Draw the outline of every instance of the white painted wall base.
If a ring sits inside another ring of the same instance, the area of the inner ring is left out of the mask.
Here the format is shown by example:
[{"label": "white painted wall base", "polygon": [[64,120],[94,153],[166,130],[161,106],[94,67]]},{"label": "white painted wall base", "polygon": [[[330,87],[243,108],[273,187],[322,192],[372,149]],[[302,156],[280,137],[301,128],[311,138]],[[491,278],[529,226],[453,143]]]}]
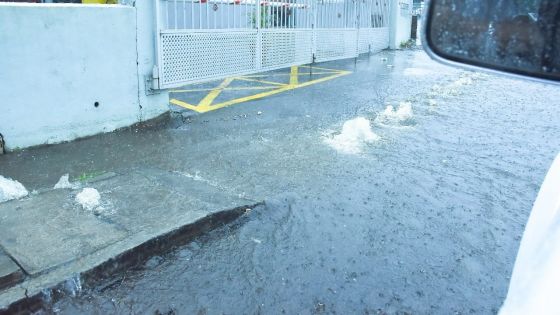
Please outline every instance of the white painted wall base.
[{"label": "white painted wall base", "polygon": [[113,130],[155,117],[168,110],[168,94],[164,91],[155,95],[146,96],[143,75],[151,75],[151,69],[155,61],[154,52],[153,18],[151,6],[137,8],[130,6],[41,4],[25,4],[1,3],[0,8],[0,121],[0,131],[4,136],[8,150],[44,144],[58,143]]}]

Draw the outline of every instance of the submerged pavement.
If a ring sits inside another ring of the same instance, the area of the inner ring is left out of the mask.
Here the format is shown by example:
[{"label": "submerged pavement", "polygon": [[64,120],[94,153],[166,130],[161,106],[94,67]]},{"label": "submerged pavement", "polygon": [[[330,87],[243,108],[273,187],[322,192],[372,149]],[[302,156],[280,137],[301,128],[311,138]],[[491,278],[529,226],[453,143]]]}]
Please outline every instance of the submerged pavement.
[{"label": "submerged pavement", "polygon": [[[0,281],[4,290],[0,291],[0,308],[26,297],[32,297],[45,289],[61,285],[67,280],[86,275],[97,266],[119,263],[128,264],[131,258],[119,256],[129,252],[135,255],[147,255],[138,251],[138,247],[154,239],[174,233],[180,229],[222,212],[245,212],[259,202],[240,196],[236,196],[220,190],[206,183],[202,183],[185,174],[157,169],[142,168],[138,169],[123,169],[118,173],[99,173],[86,180],[75,183],[73,188],[43,189],[32,192],[30,197],[0,204],[0,244],[4,251],[0,256]],[[83,206],[75,200],[83,187],[96,189],[101,197],[100,205],[91,209]],[[104,269],[118,269],[107,265]],[[195,225],[192,230],[199,229]]]},{"label": "submerged pavement", "polygon": [[[67,290],[44,307],[62,314],[89,313],[302,313],[495,313],[504,299],[515,256],[529,211],[544,175],[560,147],[558,88],[450,68],[431,62],[422,51],[385,52],[366,58],[325,63],[317,66],[351,73],[334,79],[200,114],[178,107],[167,125],[152,128],[133,129],[60,145],[24,151],[0,157],[0,174],[21,181],[29,191],[40,191],[16,203],[28,204],[42,196],[59,195],[64,204],[52,215],[71,227],[85,217],[106,229],[116,228],[126,240],[137,229],[158,228],[137,223],[138,210],[159,206],[145,221],[157,225],[176,220],[196,199],[201,204],[214,196],[214,205],[235,205],[264,200],[233,223],[206,234],[167,254],[154,257],[141,267],[133,266],[111,277],[103,277],[94,284]],[[67,172],[72,180],[98,189],[109,213],[85,213],[72,201],[78,190],[52,191],[53,185]],[[201,104],[205,92],[219,85],[215,81],[172,96],[184,102]],[[62,248],[56,258],[28,262],[20,265],[30,270],[42,263],[47,267],[68,266],[68,255]],[[247,86],[231,86],[237,89],[223,90],[214,102],[220,104],[247,96]],[[96,248],[112,242],[111,233],[94,233],[85,245]],[[72,240],[73,228],[38,232],[42,235],[57,235],[60,240]],[[87,183],[91,174],[116,174],[97,182]],[[28,206],[30,220],[39,215],[34,207]],[[259,79],[278,83],[273,73]],[[25,235],[39,243],[41,236]]]}]

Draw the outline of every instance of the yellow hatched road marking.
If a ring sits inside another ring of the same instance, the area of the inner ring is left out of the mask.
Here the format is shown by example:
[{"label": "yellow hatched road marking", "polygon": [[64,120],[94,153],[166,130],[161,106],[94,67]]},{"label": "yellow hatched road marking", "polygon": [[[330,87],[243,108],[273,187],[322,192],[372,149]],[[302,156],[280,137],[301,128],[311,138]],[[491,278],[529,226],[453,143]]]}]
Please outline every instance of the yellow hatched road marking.
[{"label": "yellow hatched road marking", "polygon": [[171,103],[175,105],[177,105],[188,109],[193,110],[198,112],[197,107],[198,107],[197,105],[193,105],[183,101],[175,99],[171,99],[170,102]]},{"label": "yellow hatched road marking", "polygon": [[292,66],[290,72],[290,85],[297,85],[298,83],[298,67],[296,66]]},{"label": "yellow hatched road marking", "polygon": [[246,78],[247,77],[236,77],[235,79],[252,82],[256,82],[261,83],[273,85],[284,86],[288,85],[287,84],[276,82],[263,80]]},{"label": "yellow hatched road marking", "polygon": [[[208,95],[196,105],[190,104],[184,101],[171,98],[170,103],[201,113],[202,113],[249,101],[259,99],[281,93],[287,91],[308,86],[337,78],[351,73],[350,71],[313,67],[314,68],[325,70],[331,75],[299,84],[298,76],[300,75],[297,67],[291,67],[290,72],[290,84],[281,83],[263,80],[251,79],[246,76],[229,78],[224,80],[219,86],[213,89],[175,90],[174,92],[184,91],[186,92],[190,91],[209,90]],[[219,96],[222,91],[227,90],[242,89],[244,88],[228,88],[228,85],[235,80],[239,80],[269,84],[273,86],[255,87],[248,87],[247,90],[255,89],[272,89],[272,90],[234,99],[216,104],[211,103]]]},{"label": "yellow hatched road marking", "polygon": [[[273,74],[255,75],[245,75],[241,77],[246,78],[257,78],[266,77],[285,76],[290,76],[293,74],[289,73],[271,73]],[[335,71],[313,72],[312,71],[312,75],[331,74],[339,73],[341,71],[339,70],[333,70]],[[308,76],[311,74],[308,72],[298,72],[298,76]]]},{"label": "yellow hatched road marking", "polygon": [[199,106],[207,106],[211,104],[219,95],[223,90],[225,88],[235,79],[233,78],[227,78],[216,88],[209,93],[200,101]]},{"label": "yellow hatched road marking", "polygon": [[345,70],[334,69],[322,68],[323,67],[309,66],[305,65],[303,66],[299,66],[305,68],[317,69],[326,71],[341,72],[349,72]]},{"label": "yellow hatched road marking", "polygon": [[[273,89],[278,87],[276,86],[253,86],[249,87],[228,87],[221,90],[224,91],[228,91],[247,90],[260,90]],[[215,90],[215,88],[203,88],[199,89],[195,89],[175,90],[170,90],[170,92],[175,93],[197,92],[205,92]]]}]

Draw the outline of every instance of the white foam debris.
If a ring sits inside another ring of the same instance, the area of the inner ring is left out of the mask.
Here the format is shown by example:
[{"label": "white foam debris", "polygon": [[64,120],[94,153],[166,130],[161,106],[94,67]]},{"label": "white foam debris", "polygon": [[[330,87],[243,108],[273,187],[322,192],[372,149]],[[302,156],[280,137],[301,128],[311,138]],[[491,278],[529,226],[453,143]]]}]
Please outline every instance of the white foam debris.
[{"label": "white foam debris", "polygon": [[431,92],[432,94],[435,93],[440,92],[444,89],[443,88],[442,86],[438,84],[434,84],[431,88]]},{"label": "white foam debris", "polygon": [[80,186],[79,185],[74,183],[70,183],[69,178],[69,174],[66,174],[62,176],[61,177],[57,183],[55,184],[54,189],[76,189]]},{"label": "white foam debris", "polygon": [[412,106],[411,102],[400,102],[399,106],[396,110],[392,105],[388,105],[384,111],[377,115],[375,122],[382,124],[389,124],[402,123],[411,120],[413,117],[413,113]]},{"label": "white foam debris", "polygon": [[431,106],[435,106],[437,105],[437,101],[433,99],[428,99],[428,104]]},{"label": "white foam debris", "polygon": [[0,175],[0,203],[7,201],[21,198],[26,196],[29,194],[27,190],[21,183],[16,180],[13,180],[9,178],[6,178]]},{"label": "white foam debris", "polygon": [[95,208],[99,206],[101,197],[98,191],[94,188],[84,188],[81,192],[76,195],[76,200],[83,208],[84,209],[90,211],[94,210]]},{"label": "white foam debris", "polygon": [[333,136],[327,137],[324,140],[326,143],[339,152],[349,154],[357,154],[361,152],[365,144],[375,142],[381,138],[372,131],[370,121],[363,117],[358,117],[347,121],[343,125],[341,133]]},{"label": "white foam debris", "polygon": [[481,78],[481,76],[474,73],[462,73],[458,79],[449,83],[445,85],[441,85],[437,84],[433,85],[431,89],[430,94],[434,96],[454,96],[460,94],[462,87],[468,86],[473,84],[475,80]]},{"label": "white foam debris", "polygon": [[204,182],[208,184],[213,184],[212,182],[200,176],[198,170],[193,176],[193,174],[186,172],[179,172],[177,171],[176,173],[180,174],[188,178],[198,181]]},{"label": "white foam debris", "polygon": [[261,244],[263,242],[259,239],[253,238],[251,238],[252,241],[257,244]]},{"label": "white foam debris", "polygon": [[473,83],[473,79],[469,76],[464,75],[466,76],[462,76],[458,79],[450,84],[450,86],[457,86],[457,87],[461,86],[472,85]]}]

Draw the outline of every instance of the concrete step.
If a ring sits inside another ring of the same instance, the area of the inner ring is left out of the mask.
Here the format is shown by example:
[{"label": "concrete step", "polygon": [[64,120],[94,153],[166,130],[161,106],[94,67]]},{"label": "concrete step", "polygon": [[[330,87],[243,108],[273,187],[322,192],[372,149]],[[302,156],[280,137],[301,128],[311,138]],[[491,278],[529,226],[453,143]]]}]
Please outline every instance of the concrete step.
[{"label": "concrete step", "polygon": [[14,262],[6,253],[0,250],[0,290],[10,287],[22,281],[24,275],[20,268]]},{"label": "concrete step", "polygon": [[[120,173],[101,176],[99,181],[94,179],[81,186],[97,189],[101,196],[101,207],[92,211],[84,209],[75,199],[81,189],[48,189],[24,199],[0,204],[0,244],[19,265],[27,276],[23,283],[0,292],[0,309],[23,297],[22,292],[30,296],[44,289],[58,284],[74,275],[83,273],[96,267],[151,240],[202,221],[206,218],[226,210],[250,207],[257,202],[224,190],[211,183],[189,175],[158,169],[130,169]],[[20,280],[24,273],[14,264],[6,270],[21,276],[13,279]]]}]

